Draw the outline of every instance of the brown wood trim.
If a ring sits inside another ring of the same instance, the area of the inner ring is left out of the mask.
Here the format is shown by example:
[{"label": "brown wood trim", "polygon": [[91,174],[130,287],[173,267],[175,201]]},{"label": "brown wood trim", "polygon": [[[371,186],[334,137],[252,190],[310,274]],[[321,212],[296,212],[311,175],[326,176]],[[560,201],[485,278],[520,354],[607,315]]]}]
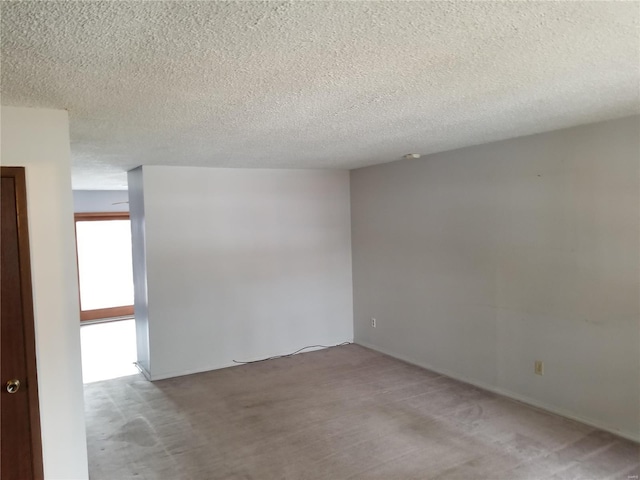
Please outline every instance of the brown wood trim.
[{"label": "brown wood trim", "polygon": [[[78,287],[78,300],[80,307],[80,322],[101,319],[105,319],[126,316],[133,316],[134,312],[134,306],[132,305],[90,310],[82,310],[80,298],[80,291]],[[96,221],[119,220],[129,220],[130,216],[129,212],[80,212],[74,214],[75,222],[82,221]],[[79,266],[77,250],[77,229],[76,232],[76,257],[78,277],[78,285],[80,284],[79,273]]]},{"label": "brown wood trim", "polygon": [[75,221],[93,221],[116,220],[128,220],[130,217],[129,212],[83,212],[81,213],[75,213],[74,215]]},{"label": "brown wood trim", "polygon": [[1,176],[14,178],[18,227],[19,257],[23,310],[26,360],[29,382],[28,389],[33,462],[33,469],[34,479],[39,480],[44,479],[43,466],[41,430],[37,374],[34,311],[32,289],[32,278],[31,273],[27,211],[26,179],[24,167],[1,167]]},{"label": "brown wood trim", "polygon": [[124,306],[90,310],[81,311],[80,315],[81,317],[81,321],[87,321],[91,320],[111,318],[127,316],[133,316],[134,312],[134,308],[132,304],[131,306]]}]

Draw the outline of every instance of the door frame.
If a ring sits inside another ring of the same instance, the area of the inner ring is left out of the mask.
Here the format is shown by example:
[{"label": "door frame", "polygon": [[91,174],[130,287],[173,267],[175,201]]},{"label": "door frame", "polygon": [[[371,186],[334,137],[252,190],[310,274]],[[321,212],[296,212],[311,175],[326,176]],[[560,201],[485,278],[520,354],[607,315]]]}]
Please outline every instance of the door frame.
[{"label": "door frame", "polygon": [[24,167],[2,167],[0,169],[0,176],[14,179],[19,256],[20,274],[20,285],[22,304],[24,341],[25,345],[28,390],[27,388],[29,410],[32,453],[32,468],[34,479],[39,480],[44,479],[43,466],[41,430],[37,370],[36,344],[35,339],[35,324],[30,256],[27,208],[26,177]]},{"label": "door frame", "polygon": [[[96,320],[100,320],[134,315],[134,305],[112,307],[92,310],[82,310],[80,295],[80,288],[79,291],[80,318],[81,322]],[[83,212],[74,214],[74,227],[80,221],[97,221],[120,220],[130,220],[130,216],[129,212]],[[76,239],[76,259],[78,266],[78,282],[80,285],[78,255],[77,244],[77,228],[74,228]]]}]

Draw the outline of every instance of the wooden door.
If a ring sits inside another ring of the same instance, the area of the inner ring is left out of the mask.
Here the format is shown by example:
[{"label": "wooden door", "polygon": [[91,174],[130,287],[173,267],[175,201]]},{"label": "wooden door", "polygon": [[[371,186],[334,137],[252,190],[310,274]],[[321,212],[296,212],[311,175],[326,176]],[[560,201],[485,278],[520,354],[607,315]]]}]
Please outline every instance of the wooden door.
[{"label": "wooden door", "polygon": [[0,281],[1,326],[0,335],[1,378],[0,406],[1,414],[0,424],[1,480],[26,480],[43,478],[36,368],[33,303],[32,299],[27,220],[25,176],[23,167],[1,167],[0,204],[0,248],[1,252]]}]

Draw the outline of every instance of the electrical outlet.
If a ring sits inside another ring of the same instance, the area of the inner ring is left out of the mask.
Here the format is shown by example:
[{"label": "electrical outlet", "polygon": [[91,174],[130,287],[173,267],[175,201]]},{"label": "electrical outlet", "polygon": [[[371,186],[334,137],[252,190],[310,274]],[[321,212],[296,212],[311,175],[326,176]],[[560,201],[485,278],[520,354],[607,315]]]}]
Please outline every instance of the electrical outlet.
[{"label": "electrical outlet", "polygon": [[371,318],[371,327],[376,328],[376,318],[372,317]]},{"label": "electrical outlet", "polygon": [[534,373],[537,375],[543,375],[544,373],[544,366],[543,361],[537,360],[534,363]]}]

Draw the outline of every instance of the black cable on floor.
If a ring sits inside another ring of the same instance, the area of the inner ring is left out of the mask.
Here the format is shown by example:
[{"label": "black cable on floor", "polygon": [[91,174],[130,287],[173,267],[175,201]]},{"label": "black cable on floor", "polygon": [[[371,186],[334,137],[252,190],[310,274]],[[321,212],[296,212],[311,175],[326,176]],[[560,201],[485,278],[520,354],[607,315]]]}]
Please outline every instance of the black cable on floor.
[{"label": "black cable on floor", "polygon": [[346,341],[336,345],[312,345],[301,348],[292,353],[274,356],[258,360],[250,361],[239,361],[233,360],[234,363],[243,364],[248,364],[257,363],[265,361],[274,359],[291,357],[307,349],[312,348],[329,348],[347,345],[352,344],[352,342]]}]

